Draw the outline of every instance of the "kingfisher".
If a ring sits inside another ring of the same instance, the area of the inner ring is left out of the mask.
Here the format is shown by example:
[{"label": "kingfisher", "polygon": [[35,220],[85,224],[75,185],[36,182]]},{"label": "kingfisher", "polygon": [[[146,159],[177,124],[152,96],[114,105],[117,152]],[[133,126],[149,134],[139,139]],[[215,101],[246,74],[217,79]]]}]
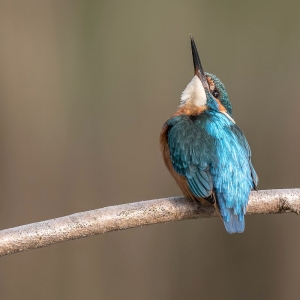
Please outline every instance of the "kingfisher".
[{"label": "kingfisher", "polygon": [[204,72],[193,37],[190,36],[194,70],[194,77],[182,93],[179,107],[175,113],[164,123],[160,137],[160,145],[165,165],[184,195],[192,201],[198,201],[203,205],[214,205],[222,219],[228,233],[240,233],[244,231],[245,225],[244,217],[251,189],[256,189],[259,180],[251,161],[251,151],[245,136],[236,124],[232,115],[232,106],[224,85],[215,75]]}]

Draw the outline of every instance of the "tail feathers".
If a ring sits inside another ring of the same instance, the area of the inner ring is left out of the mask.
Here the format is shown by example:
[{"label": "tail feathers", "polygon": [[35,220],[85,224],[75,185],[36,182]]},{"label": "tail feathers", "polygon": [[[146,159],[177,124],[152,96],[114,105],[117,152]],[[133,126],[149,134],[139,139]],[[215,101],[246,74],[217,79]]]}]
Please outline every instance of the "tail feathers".
[{"label": "tail feathers", "polygon": [[231,213],[228,219],[230,219],[227,221],[223,220],[226,231],[231,234],[234,233],[241,233],[244,231],[245,227],[244,216],[243,216],[239,218],[239,216],[232,213]]}]

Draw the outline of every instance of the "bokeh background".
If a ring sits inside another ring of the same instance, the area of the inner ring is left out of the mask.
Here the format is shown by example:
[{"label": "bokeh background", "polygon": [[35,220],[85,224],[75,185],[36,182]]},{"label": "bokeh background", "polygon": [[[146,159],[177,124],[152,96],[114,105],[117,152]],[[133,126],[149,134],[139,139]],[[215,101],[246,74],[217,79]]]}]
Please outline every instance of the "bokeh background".
[{"label": "bokeh background", "polygon": [[[300,117],[300,1],[266,0],[154,1],[0,0],[0,229],[6,228],[115,204],[179,195],[179,190],[165,168],[159,151],[158,140],[162,124],[176,109],[182,91],[193,76],[189,32],[194,36],[206,71],[217,74],[226,85],[234,110],[234,117],[246,135],[252,148],[254,164],[260,178],[259,189],[299,187]],[[0,300],[43,299],[133,299],[299,299],[300,261],[300,220],[295,214],[247,217],[245,234],[229,236],[218,218],[170,223],[112,233],[0,258]]]}]

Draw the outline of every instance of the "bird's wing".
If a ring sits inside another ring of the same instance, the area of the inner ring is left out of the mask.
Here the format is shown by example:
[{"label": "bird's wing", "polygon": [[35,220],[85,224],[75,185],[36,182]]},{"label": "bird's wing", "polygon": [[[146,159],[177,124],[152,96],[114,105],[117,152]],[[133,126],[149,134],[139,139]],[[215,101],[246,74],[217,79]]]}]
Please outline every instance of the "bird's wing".
[{"label": "bird's wing", "polygon": [[254,168],[251,161],[251,150],[249,145],[245,136],[238,126],[234,124],[231,127],[230,125],[230,129],[236,136],[240,145],[241,145],[245,152],[245,154],[248,158],[249,164],[251,171],[252,178],[254,186],[255,189],[258,183],[258,177]]},{"label": "bird's wing", "polygon": [[190,189],[195,196],[204,198],[212,196],[213,183],[209,168],[209,166],[214,158],[214,150],[215,146],[212,137],[206,133],[206,131],[198,124],[194,122],[186,115],[182,115],[169,119],[168,123],[168,145],[170,153],[170,158],[174,169],[177,173],[186,178]]}]

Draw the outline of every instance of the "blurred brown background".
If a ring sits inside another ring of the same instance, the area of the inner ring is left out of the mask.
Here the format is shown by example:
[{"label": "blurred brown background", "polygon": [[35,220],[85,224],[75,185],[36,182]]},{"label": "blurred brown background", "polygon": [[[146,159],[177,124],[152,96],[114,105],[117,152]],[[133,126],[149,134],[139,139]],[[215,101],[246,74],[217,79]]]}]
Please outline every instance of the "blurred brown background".
[{"label": "blurred brown background", "polygon": [[[182,90],[194,75],[188,33],[194,36],[206,71],[217,74],[225,84],[234,108],[234,117],[252,145],[253,161],[260,178],[259,189],[299,187],[300,151],[299,120],[300,98],[300,1],[241,1],[237,0],[183,1],[115,1],[39,0],[11,1],[0,0],[0,225],[2,229],[110,205],[181,194],[164,166],[159,152],[158,139],[162,124],[176,110]],[[44,299],[145,299],[299,299],[300,255],[300,219],[291,214],[274,216],[252,216],[246,218],[246,232],[241,235],[228,235],[219,219],[195,220],[145,227],[83,239],[1,258],[0,265],[0,299]]]}]

